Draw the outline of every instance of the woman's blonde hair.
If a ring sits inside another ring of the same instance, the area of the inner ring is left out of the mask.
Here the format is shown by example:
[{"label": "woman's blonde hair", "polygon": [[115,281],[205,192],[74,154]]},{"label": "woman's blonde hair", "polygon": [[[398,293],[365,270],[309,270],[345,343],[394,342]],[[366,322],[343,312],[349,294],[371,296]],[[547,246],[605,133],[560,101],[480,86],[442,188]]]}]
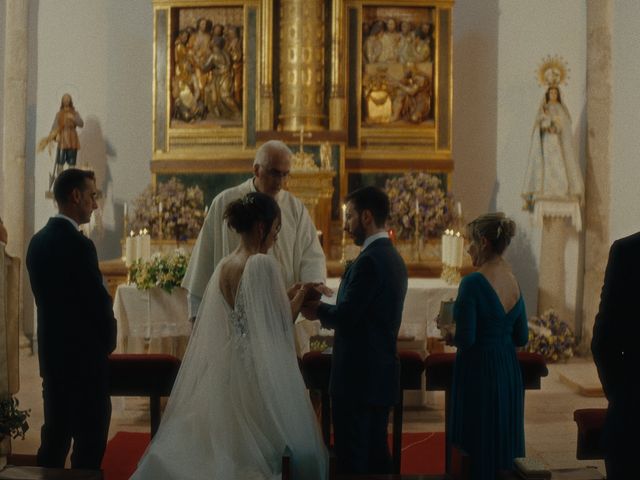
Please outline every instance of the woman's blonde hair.
[{"label": "woman's blonde hair", "polygon": [[510,243],[511,239],[515,234],[516,227],[515,222],[507,217],[501,212],[483,214],[478,217],[467,225],[467,232],[470,238],[478,243],[484,238],[487,240],[494,254],[501,255]]}]

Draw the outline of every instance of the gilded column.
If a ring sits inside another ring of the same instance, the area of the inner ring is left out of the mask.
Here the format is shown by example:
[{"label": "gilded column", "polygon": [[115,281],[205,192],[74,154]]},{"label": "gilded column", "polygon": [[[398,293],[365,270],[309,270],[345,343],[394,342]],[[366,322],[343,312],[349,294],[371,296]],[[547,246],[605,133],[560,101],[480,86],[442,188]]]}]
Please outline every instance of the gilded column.
[{"label": "gilded column", "polygon": [[270,130],[274,128],[273,121],[274,112],[273,97],[272,69],[273,63],[272,46],[273,30],[272,26],[273,20],[273,0],[262,0],[261,5],[261,17],[260,36],[261,40],[260,71],[260,93],[259,91],[260,111],[258,120],[258,129],[263,130]]},{"label": "gilded column", "polygon": [[280,10],[280,104],[279,127],[284,130],[295,131],[304,127],[305,130],[324,130],[324,4],[324,0],[282,0]]},{"label": "gilded column", "polygon": [[345,115],[345,98],[344,58],[345,44],[344,39],[343,16],[343,0],[332,0],[332,33],[331,56],[331,83],[329,105],[329,130],[343,130],[346,128]]}]

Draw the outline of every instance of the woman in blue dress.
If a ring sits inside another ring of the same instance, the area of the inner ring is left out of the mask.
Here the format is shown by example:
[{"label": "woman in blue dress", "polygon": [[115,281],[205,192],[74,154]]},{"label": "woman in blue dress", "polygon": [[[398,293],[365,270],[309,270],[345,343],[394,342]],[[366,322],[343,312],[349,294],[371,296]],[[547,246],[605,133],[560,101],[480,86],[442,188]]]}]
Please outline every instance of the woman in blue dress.
[{"label": "woman in blue dress", "polygon": [[456,356],[453,382],[450,439],[451,443],[467,453],[471,459],[472,480],[495,479],[498,470],[513,468],[513,458],[524,456],[524,394],[521,373],[516,355],[516,347],[525,345],[529,337],[524,304],[517,281],[503,255],[515,232],[515,223],[499,212],[480,216],[467,226],[468,252],[477,271],[468,275],[461,281],[457,298],[454,306]]}]

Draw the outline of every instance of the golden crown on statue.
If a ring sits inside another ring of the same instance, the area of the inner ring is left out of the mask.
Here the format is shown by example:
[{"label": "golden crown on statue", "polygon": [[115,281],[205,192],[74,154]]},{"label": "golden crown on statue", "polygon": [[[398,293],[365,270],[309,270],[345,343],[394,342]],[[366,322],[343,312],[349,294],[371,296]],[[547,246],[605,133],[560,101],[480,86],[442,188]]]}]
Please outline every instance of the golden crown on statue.
[{"label": "golden crown on statue", "polygon": [[537,71],[537,78],[540,85],[548,87],[557,87],[561,84],[567,84],[570,70],[566,61],[560,55],[547,55],[542,61]]}]

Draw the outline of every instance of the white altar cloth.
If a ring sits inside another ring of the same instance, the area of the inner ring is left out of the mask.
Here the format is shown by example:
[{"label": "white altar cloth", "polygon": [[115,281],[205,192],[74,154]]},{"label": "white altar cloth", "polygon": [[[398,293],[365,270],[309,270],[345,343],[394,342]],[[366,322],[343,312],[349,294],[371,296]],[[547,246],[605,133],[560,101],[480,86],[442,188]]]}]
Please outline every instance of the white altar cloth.
[{"label": "white altar cloth", "polygon": [[116,351],[120,353],[168,353],[181,358],[191,333],[191,324],[188,318],[186,289],[175,288],[171,294],[159,288],[154,288],[147,290],[139,290],[135,285],[120,285],[117,289],[114,301],[114,314],[118,322],[118,346]]},{"label": "white altar cloth", "polygon": [[[439,278],[409,278],[407,294],[405,298],[401,327],[399,333],[400,337],[415,337],[415,340],[426,341],[426,337],[433,337],[441,335],[435,321],[440,309],[440,301],[455,299],[459,285],[451,285]],[[327,285],[337,293],[340,282],[340,278],[328,278]],[[323,301],[335,303],[335,296]]]}]

